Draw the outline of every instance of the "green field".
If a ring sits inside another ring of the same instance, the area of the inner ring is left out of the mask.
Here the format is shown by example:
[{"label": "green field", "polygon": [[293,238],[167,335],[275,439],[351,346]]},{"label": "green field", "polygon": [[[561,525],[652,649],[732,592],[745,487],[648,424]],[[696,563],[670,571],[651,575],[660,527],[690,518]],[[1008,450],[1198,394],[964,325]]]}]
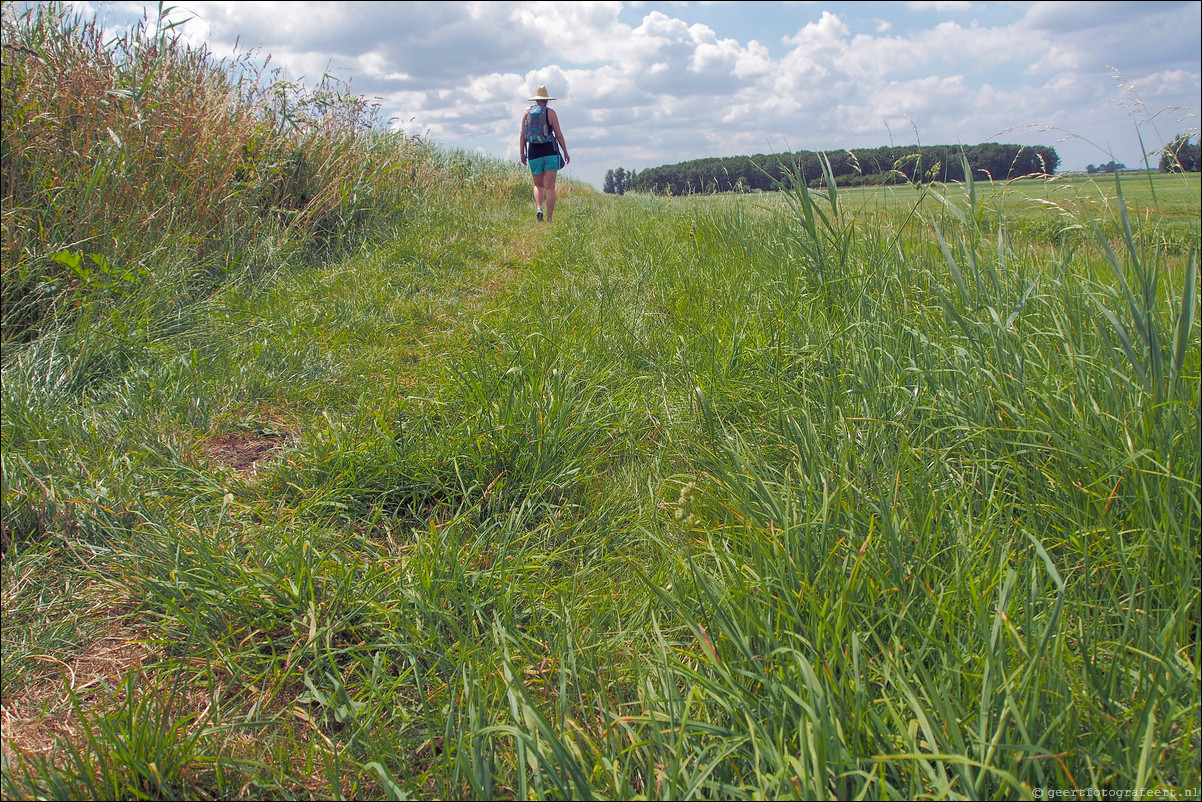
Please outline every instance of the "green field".
[{"label": "green field", "polygon": [[[1026,239],[1032,245],[1043,241],[1059,245],[1096,241],[1086,222],[1092,217],[1108,235],[1117,239],[1121,205],[1133,219],[1142,221],[1141,234],[1156,237],[1171,247],[1188,251],[1197,226],[1200,189],[1197,175],[1152,174],[1125,174],[1117,185],[1113,176],[1087,176],[1077,175],[1028,178],[1006,182],[977,182],[972,189],[977,197],[970,200],[968,189],[959,184],[948,187],[937,185],[839,188],[838,193],[844,206],[858,218],[874,218],[872,222],[895,227],[912,217],[945,219],[949,216],[948,201],[961,208],[977,208],[980,226],[995,235],[1000,227],[1014,237]],[[746,203],[745,196],[731,194],[723,196],[694,196],[714,202]],[[753,195],[769,208],[776,208],[769,195]]]},{"label": "green field", "polygon": [[17,145],[41,134],[30,98],[5,95],[6,170],[58,177],[60,192],[5,197],[5,315],[2,397],[2,791],[4,798],[1048,798],[1052,792],[1140,790],[1166,798],[1199,798],[1202,734],[1200,620],[1199,180],[1197,174],[695,197],[610,196],[564,181],[554,226],[533,222],[528,175],[517,167],[410,140],[314,128],[283,151],[320,166],[304,199],[277,159],[230,178],[229,197],[255,200],[207,220],[189,182],[148,200],[156,184],[194,173],[140,162],[99,134],[87,140],[109,168],[71,173],[69,150]]}]

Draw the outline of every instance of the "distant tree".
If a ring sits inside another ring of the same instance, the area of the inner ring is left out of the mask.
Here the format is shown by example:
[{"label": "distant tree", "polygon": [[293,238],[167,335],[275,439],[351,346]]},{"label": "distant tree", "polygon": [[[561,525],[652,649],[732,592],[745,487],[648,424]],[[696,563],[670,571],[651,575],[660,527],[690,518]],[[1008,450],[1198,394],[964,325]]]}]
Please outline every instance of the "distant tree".
[{"label": "distant tree", "polygon": [[1126,165],[1112,160],[1110,162],[1100,165],[1095,165],[1091,164],[1087,166],[1086,171],[1089,175],[1100,174],[1111,174],[1126,169]]},{"label": "distant tree", "polygon": [[603,189],[604,193],[623,195],[629,190],[634,188],[633,183],[636,175],[634,171],[627,172],[623,167],[608,170],[605,175],[603,183]]},{"label": "distant tree", "polygon": [[1159,165],[1160,171],[1165,172],[1181,171],[1188,172],[1199,172],[1202,167],[1200,156],[1200,143],[1192,141],[1190,135],[1178,134],[1169,145],[1163,149]]}]

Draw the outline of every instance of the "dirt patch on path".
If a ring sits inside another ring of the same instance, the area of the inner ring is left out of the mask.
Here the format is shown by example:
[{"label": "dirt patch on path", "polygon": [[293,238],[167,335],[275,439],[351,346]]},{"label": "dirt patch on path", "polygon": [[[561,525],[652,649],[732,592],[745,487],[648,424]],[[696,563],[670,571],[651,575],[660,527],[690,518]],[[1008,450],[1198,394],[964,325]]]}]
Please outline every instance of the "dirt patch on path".
[{"label": "dirt patch on path", "polygon": [[220,465],[231,468],[241,474],[253,476],[261,466],[267,463],[275,453],[284,447],[293,439],[291,433],[282,433],[226,432],[215,437],[206,445],[205,449],[209,457]]}]

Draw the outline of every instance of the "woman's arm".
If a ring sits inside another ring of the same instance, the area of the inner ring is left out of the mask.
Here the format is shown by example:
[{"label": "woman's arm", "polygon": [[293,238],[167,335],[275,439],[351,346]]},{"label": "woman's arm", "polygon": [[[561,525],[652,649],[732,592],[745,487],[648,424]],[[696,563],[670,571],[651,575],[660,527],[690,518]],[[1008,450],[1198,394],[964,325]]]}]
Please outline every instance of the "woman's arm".
[{"label": "woman's arm", "polygon": [[565,140],[559,122],[557,113],[553,109],[548,109],[549,115],[549,122],[553,128],[557,140],[558,140],[565,165],[570,162],[570,158]]},{"label": "woman's arm", "polygon": [[527,165],[527,154],[525,136],[526,127],[529,109],[524,114],[520,128],[519,137],[519,152],[521,164]]}]

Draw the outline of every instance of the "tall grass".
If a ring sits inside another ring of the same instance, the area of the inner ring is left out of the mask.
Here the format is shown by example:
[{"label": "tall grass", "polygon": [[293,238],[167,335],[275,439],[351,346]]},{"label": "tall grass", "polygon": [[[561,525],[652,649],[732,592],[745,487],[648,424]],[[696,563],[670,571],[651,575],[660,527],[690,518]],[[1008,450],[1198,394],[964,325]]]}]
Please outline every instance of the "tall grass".
[{"label": "tall grass", "polygon": [[[173,231],[214,231],[178,212],[170,232],[133,223],[136,198],[170,196],[163,185],[123,190],[109,171],[95,185],[131,214],[76,204],[123,233],[101,252],[36,192],[4,222],[37,219],[6,264],[54,285],[44,306],[12,290],[30,316],[6,335],[2,387],[2,794],[7,798],[1030,798],[1050,791],[1143,788],[1196,797],[1199,784],[1199,446],[1198,183],[1157,185],[1162,212],[1128,213],[1128,184],[1058,188],[1056,218],[1074,229],[1064,237],[1033,238],[1023,183],[845,191],[837,186],[741,198],[608,197],[566,184],[556,228],[530,226],[529,178],[515,166],[359,129],[353,115],[312,140],[263,109],[297,109],[292,98],[249,114],[278,126],[257,153],[306,153],[309,200],[284,201],[297,185],[267,166],[230,190],[229,219],[261,221],[221,229],[242,266],[203,280],[183,269]],[[123,293],[88,290],[94,254],[153,270]],[[42,31],[47,54],[94,34],[54,16],[4,21]],[[55,135],[62,118],[47,113],[21,131],[28,142]],[[63,197],[87,197],[57,160],[20,162],[60,170]],[[166,183],[176,150],[164,149],[144,178]],[[224,457],[228,444],[257,450],[254,466]],[[177,45],[155,75],[191,57]],[[102,128],[79,142],[113,143]]]},{"label": "tall grass", "polygon": [[383,135],[374,107],[326,76],[311,90],[266,72],[251,53],[233,62],[218,62],[203,48],[190,47],[172,33],[175,25],[165,18],[146,20],[128,32],[109,34],[99,24],[52,3],[21,13],[11,4],[4,9],[3,152],[0,168],[4,212],[3,343],[21,342],[75,314],[111,315],[113,327],[123,335],[152,319],[161,324],[232,277],[269,271],[308,248],[325,253],[355,234],[367,214],[397,201],[410,176],[400,169],[413,145],[402,137]]}]

